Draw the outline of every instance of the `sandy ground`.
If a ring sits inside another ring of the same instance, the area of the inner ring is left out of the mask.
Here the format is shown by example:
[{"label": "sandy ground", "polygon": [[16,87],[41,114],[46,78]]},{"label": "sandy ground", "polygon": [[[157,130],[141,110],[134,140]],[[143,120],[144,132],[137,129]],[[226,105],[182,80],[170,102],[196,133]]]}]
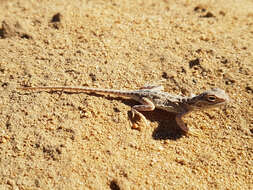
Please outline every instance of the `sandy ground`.
[{"label": "sandy ground", "polygon": [[[253,138],[253,22],[253,0],[201,1],[179,0],[175,1],[165,0],[127,0],[123,1],[95,0],[50,1],[16,0],[8,1],[0,0],[0,7],[0,149],[0,189],[110,189],[114,190],[143,189],[253,189]],[[135,101],[117,98],[82,94],[36,92],[24,92],[15,88],[22,86],[41,86],[50,85],[87,86],[120,89],[136,89],[147,83],[151,83],[164,79],[165,90],[173,94],[191,95],[213,87],[223,88],[229,95],[232,100],[227,106],[200,112],[194,112],[184,118],[191,133],[187,135],[182,134],[175,123],[173,115],[159,111],[145,114],[150,123],[149,127],[141,126],[140,130],[132,129],[129,119],[129,112]]]}]

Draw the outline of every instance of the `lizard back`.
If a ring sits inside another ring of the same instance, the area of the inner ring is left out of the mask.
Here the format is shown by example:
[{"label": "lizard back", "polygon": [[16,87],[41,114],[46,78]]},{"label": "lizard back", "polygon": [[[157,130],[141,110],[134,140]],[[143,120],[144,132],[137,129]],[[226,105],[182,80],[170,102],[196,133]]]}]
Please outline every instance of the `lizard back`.
[{"label": "lizard back", "polygon": [[154,104],[156,108],[164,110],[169,112],[180,113],[184,111],[185,109],[181,106],[183,106],[183,101],[185,98],[181,96],[177,95],[173,95],[166,92],[160,91],[141,90],[135,90],[137,91],[132,91],[132,93],[135,97],[132,98],[139,102],[142,98],[146,98],[150,100]]}]

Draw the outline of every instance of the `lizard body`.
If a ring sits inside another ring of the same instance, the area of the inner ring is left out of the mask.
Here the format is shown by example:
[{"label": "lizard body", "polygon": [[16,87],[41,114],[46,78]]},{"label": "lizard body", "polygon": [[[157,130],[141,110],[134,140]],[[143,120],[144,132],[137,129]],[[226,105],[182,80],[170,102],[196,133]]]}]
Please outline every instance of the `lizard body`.
[{"label": "lizard body", "polygon": [[224,90],[217,88],[206,91],[198,95],[194,95],[190,97],[170,94],[168,92],[164,92],[163,86],[152,85],[150,86],[147,85],[137,90],[123,90],[105,89],[82,87],[66,87],[62,86],[54,87],[49,86],[41,87],[23,87],[18,89],[26,90],[47,91],[79,92],[105,94],[114,95],[122,97],[127,97],[132,99],[142,104],[140,105],[136,105],[132,107],[132,118],[136,114],[140,116],[146,122],[145,116],[139,112],[142,111],[152,111],[156,108],[170,112],[176,113],[176,121],[179,126],[184,132],[188,132],[188,128],[181,119],[186,114],[194,110],[205,109],[211,107],[216,107],[220,105],[224,104],[229,101],[229,97]]}]

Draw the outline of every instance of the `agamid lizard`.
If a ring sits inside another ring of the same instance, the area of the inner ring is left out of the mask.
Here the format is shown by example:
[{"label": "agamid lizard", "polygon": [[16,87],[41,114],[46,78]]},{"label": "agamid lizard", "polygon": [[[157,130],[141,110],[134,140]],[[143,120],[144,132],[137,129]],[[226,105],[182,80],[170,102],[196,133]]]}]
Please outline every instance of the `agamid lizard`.
[{"label": "agamid lizard", "polygon": [[164,87],[160,85],[148,85],[136,90],[124,90],[102,89],[98,88],[78,87],[71,87],[59,86],[53,87],[49,86],[41,87],[22,87],[17,89],[27,90],[46,91],[76,92],[81,93],[93,93],[114,95],[122,97],[127,97],[132,99],[140,103],[140,105],[136,105],[132,107],[132,119],[136,115],[140,116],[145,122],[147,124],[145,116],[139,112],[149,111],[153,111],[155,108],[167,111],[168,112],[172,112],[176,114],[176,121],[179,126],[183,131],[187,133],[189,129],[185,124],[182,119],[183,116],[194,110],[206,109],[212,107],[217,107],[226,103],[230,100],[224,90],[218,88],[214,88],[210,90],[205,91],[198,95],[186,96],[174,95],[164,92]]}]

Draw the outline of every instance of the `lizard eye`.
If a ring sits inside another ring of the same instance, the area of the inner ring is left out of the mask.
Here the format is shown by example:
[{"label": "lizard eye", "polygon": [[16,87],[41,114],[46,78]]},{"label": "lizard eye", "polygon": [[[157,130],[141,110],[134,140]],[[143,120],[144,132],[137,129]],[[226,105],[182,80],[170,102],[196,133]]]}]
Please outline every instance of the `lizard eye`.
[{"label": "lizard eye", "polygon": [[208,101],[213,102],[217,99],[216,98],[215,96],[208,96],[207,99]]}]

